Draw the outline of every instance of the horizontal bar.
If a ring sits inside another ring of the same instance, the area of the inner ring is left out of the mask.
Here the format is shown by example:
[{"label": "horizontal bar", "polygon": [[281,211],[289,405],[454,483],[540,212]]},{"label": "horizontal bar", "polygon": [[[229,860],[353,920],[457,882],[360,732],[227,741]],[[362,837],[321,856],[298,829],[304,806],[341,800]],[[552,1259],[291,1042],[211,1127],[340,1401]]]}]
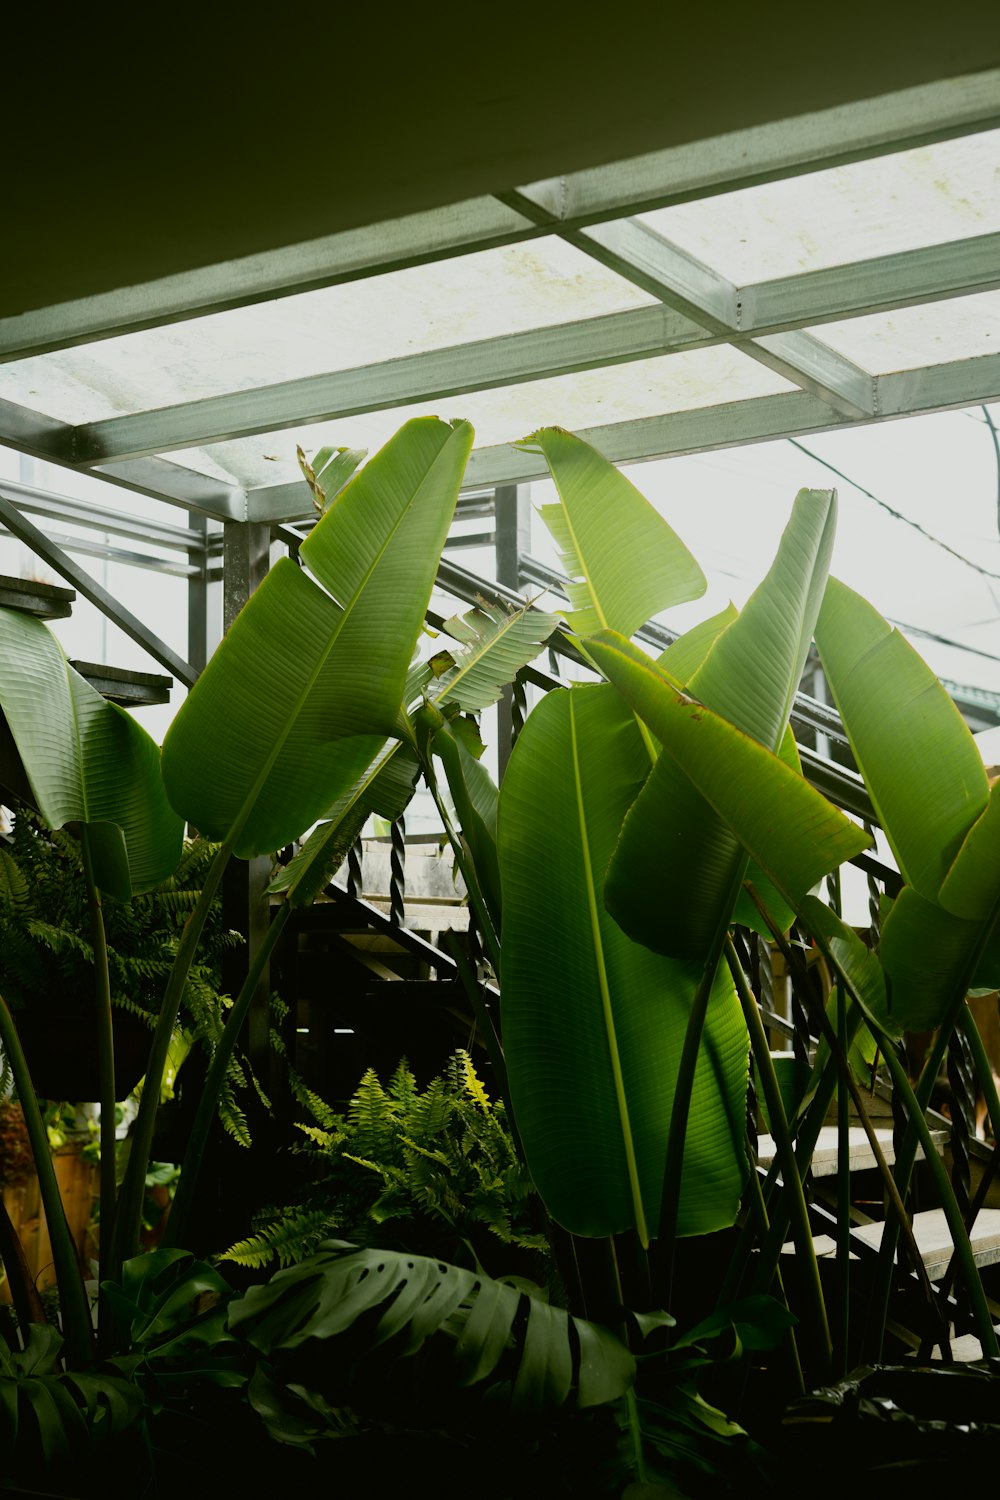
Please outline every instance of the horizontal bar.
[{"label": "horizontal bar", "polygon": [[695,324],[663,307],[649,307],[426,352],[384,362],[114,418],[77,427],[64,440],[74,462],[91,464],[203,445],[313,422],[325,421],[425,400],[439,400],[466,393],[652,356],[671,350],[705,345],[717,341]]},{"label": "horizontal bar", "polygon": [[534,218],[539,208],[568,230],[648,210],[995,127],[1000,123],[1000,71],[992,69],[710,138],[604,166],[530,184],[494,199],[478,198],[87,298],[0,320],[0,362],[122,334],[538,236],[546,231]]},{"label": "horizontal bar", "polygon": [[722,135],[569,175],[545,179],[501,196],[504,202],[526,215],[543,206],[548,216],[571,228],[790,177],[996,127],[1000,122],[1000,70],[993,68]]},{"label": "horizontal bar", "polygon": [[[800,433],[829,429],[843,424],[831,408],[807,392],[797,391],[576,430],[578,435],[598,449],[609,461],[621,464],[733,446]],[[542,456],[502,444],[473,450],[465,475],[469,484],[524,482],[550,477]]]},{"label": "horizontal bar", "polygon": [[204,553],[206,549],[205,533],[197,530],[133,516],[45,490],[36,486],[8,480],[3,480],[4,491],[17,502],[22,511],[131,539],[143,541],[188,553]]},{"label": "horizontal bar", "polygon": [[482,196],[441,209],[418,213],[139,284],[116,291],[51,306],[0,320],[0,363],[282,297],[536,236],[540,232],[519,214],[491,198]]},{"label": "horizontal bar", "polygon": [[904,251],[747,285],[739,289],[740,329],[749,335],[821,324],[994,289],[1000,287],[1000,232]]}]

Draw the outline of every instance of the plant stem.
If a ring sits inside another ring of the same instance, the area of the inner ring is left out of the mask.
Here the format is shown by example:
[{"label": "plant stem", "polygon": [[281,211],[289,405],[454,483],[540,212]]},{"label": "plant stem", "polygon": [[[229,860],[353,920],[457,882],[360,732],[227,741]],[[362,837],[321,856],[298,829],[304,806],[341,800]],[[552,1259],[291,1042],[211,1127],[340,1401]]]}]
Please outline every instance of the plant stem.
[{"label": "plant stem", "polygon": [[116,1169],[116,1113],[115,1062],[108,952],[102,900],[95,880],[88,828],[83,824],[80,833],[81,853],[90,913],[94,961],[98,1056],[98,1088],[100,1099],[100,1146],[99,1191],[101,1232],[99,1238],[99,1284],[105,1279],[115,1218],[117,1190]]},{"label": "plant stem", "polygon": [[423,771],[425,780],[442,820],[444,829],[452,849],[455,862],[466,886],[470,903],[482,938],[484,949],[495,974],[499,980],[501,958],[499,941],[483,896],[475,870],[466,856],[466,852],[440,791],[429,753],[423,760]]},{"label": "plant stem", "polygon": [[92,1326],[86,1291],[82,1279],[75,1246],[67,1221],[49,1148],[47,1133],[12,1016],[4,1000],[0,996],[0,1043],[10,1065],[30,1142],[51,1244],[60,1296],[63,1330],[70,1365],[75,1368],[86,1366],[92,1359]]},{"label": "plant stem", "polygon": [[23,1347],[27,1337],[28,1326],[32,1323],[44,1324],[47,1320],[45,1310],[31,1274],[23,1247],[0,1192],[0,1253],[11,1294],[11,1298],[21,1331]]},{"label": "plant stem", "polygon": [[205,880],[197,905],[186,921],[167,985],[154,1034],[148,1067],[133,1132],[131,1149],[119,1198],[108,1270],[109,1279],[118,1281],[123,1261],[134,1253],[138,1244],[144,1191],[163,1079],[173,1032],[190,969],[221,878],[243,826],[241,818],[216,854]]},{"label": "plant stem", "polygon": [[818,1353],[818,1373],[822,1381],[829,1378],[832,1361],[832,1345],[821,1281],[802,1183],[766,1036],[755,997],[751,992],[731,940],[727,935],[725,941],[725,956],[743,1008],[765,1098],[786,1194],[790,1195],[790,1209],[793,1239],[803,1274],[803,1281]]},{"label": "plant stem", "polygon": [[921,1107],[890,1041],[884,1037],[882,1043],[884,1056],[892,1074],[894,1087],[898,1089],[904,1101],[910,1121],[915,1128],[940,1196],[942,1206],[954,1244],[954,1253],[970,1299],[971,1309],[984,1357],[1000,1357],[1000,1348],[965,1224],[945,1167],[935,1148]]},{"label": "plant stem", "polygon": [[293,910],[292,902],[285,902],[279,909],[262,939],[215,1048],[192,1125],[171,1210],[167,1220],[162,1242],[165,1248],[184,1244],[200,1172],[218,1102],[224,1083],[227,1069],[262,974]]},{"label": "plant stem", "polygon": [[[749,1142],[747,1145],[748,1158],[750,1162],[749,1191],[751,1211],[757,1223],[759,1236],[763,1238],[767,1233],[769,1227],[767,1209],[760,1186],[756,1163],[750,1154]],[[795,1383],[796,1395],[804,1394],[805,1386],[794,1325],[786,1328],[786,1340]],[[774,1276],[782,1304],[789,1309],[780,1264],[774,1267]],[[731,1300],[733,1293],[724,1289],[717,1303],[718,1308],[724,1306],[727,1300]]]}]

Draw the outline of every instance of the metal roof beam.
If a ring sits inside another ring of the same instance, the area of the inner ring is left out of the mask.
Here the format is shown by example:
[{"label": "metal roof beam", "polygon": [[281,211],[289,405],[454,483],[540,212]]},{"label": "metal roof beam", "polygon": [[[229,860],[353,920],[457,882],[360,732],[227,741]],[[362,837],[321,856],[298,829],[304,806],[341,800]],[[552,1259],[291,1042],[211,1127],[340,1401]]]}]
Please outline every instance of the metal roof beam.
[{"label": "metal roof beam", "polygon": [[170,276],[127,288],[0,319],[0,363],[248,305],[537,236],[539,229],[493,197],[467,200],[448,208],[415,214]]},{"label": "metal roof beam", "polygon": [[740,326],[749,334],[780,331],[847,319],[1000,288],[1000,234],[994,233],[919,248],[752,284],[739,288]]},{"label": "metal roof beam", "polygon": [[628,253],[638,281],[654,294],[671,300],[671,308],[645,308],[409,356],[377,364],[115,418],[70,429],[21,410],[21,428],[42,425],[51,440],[45,445],[49,456],[70,457],[76,463],[108,462],[243,437],[296,424],[322,421],[421,400],[447,399],[450,395],[718,343],[739,335],[757,340],[758,357],[789,377],[792,365],[804,389],[810,375],[867,414],[872,410],[871,377],[815,340],[808,343],[773,340],[770,335],[842,317],[852,317],[1000,286],[1000,234],[987,235],[737,288],[673,246],[668,270],[662,240],[637,225],[615,224],[595,234],[610,259]]},{"label": "metal roof beam", "polygon": [[90,464],[190,447],[427,400],[433,400],[713,343],[719,340],[686,318],[661,305],[426,352],[370,365],[185,403],[84,425],[74,429],[70,446],[75,462]]},{"label": "metal roof beam", "polygon": [[660,299],[683,315],[700,322],[710,331],[723,334],[742,352],[823,401],[844,417],[855,418],[873,415],[873,391],[870,375],[810,334],[801,331],[789,332],[759,340],[747,336],[741,328],[741,302],[739,289],[713,269],[636,220],[625,220],[595,227],[565,236],[571,243]]},{"label": "metal roof beam", "polygon": [[[581,430],[577,433],[613,462],[625,463],[734,446],[848,425],[831,408],[806,391],[757,398]],[[857,424],[1000,400],[1000,357],[999,353],[874,376],[875,411]],[[540,456],[504,445],[474,450],[466,472],[467,485],[524,482],[549,477]],[[260,496],[269,492],[251,491],[247,503],[262,504]]]},{"label": "metal roof beam", "polygon": [[530,212],[531,205],[543,205],[550,220],[568,229],[789,177],[1000,126],[1000,69],[991,69],[731,133],[561,177],[549,178],[500,196],[517,211]]},{"label": "metal roof beam", "polygon": [[474,198],[443,208],[407,216],[0,320],[0,362],[75,345],[534,237],[545,231],[534,216],[541,205],[548,221],[566,231],[682,202],[1000,126],[1000,70],[993,69],[650,153],[634,159],[531,184],[495,198]]}]

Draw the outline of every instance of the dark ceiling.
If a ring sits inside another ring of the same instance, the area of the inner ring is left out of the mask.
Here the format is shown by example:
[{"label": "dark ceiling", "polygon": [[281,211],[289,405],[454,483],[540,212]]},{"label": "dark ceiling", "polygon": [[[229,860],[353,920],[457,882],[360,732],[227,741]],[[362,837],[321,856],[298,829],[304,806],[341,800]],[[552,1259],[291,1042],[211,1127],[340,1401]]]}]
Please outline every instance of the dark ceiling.
[{"label": "dark ceiling", "polygon": [[4,114],[17,146],[5,164],[6,231],[0,239],[0,316],[133,283],[652,150],[1000,64],[1000,5],[974,0],[880,8],[848,3],[833,10],[778,1],[752,7],[627,3],[599,11],[521,3],[478,10],[449,2],[428,8],[274,7],[126,12],[146,17],[144,33],[115,31],[107,10],[59,11],[39,10],[35,36],[8,53]]}]

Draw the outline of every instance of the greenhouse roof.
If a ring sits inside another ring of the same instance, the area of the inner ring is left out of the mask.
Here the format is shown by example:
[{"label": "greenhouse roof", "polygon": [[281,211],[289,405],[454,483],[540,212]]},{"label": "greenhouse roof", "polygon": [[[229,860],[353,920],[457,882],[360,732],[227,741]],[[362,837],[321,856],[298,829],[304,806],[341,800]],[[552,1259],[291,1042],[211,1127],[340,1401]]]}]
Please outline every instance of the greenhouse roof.
[{"label": "greenhouse roof", "polygon": [[294,451],[329,444],[375,448],[412,413],[469,417],[478,432],[468,484],[482,486],[539,478],[539,457],[510,445],[545,422],[573,428],[617,462],[689,453],[1000,400],[1000,70],[991,70],[679,144],[640,156],[56,304],[0,317],[0,443],[221,519],[291,521],[312,513]]}]

